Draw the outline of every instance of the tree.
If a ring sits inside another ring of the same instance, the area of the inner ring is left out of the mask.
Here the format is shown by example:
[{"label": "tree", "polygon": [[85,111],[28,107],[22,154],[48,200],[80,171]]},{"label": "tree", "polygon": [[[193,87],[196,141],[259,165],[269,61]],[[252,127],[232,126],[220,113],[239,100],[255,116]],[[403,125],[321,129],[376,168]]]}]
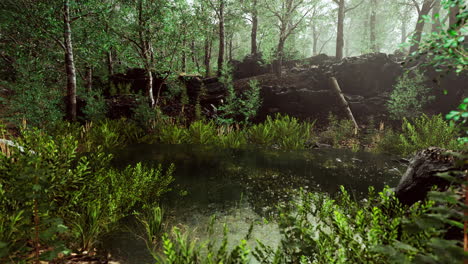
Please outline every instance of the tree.
[{"label": "tree", "polygon": [[424,0],[422,4],[422,7],[416,0],[412,0],[413,5],[414,5],[417,10],[418,14],[417,22],[412,39],[411,41],[413,45],[410,48],[409,53],[412,54],[416,51],[418,50],[420,41],[421,41],[423,29],[425,24],[423,18],[423,17],[428,15],[430,11],[433,7],[436,1],[437,0]]},{"label": "tree", "polygon": [[371,6],[370,25],[370,42],[371,50],[374,52],[379,52],[379,48],[378,47],[376,38],[376,34],[377,6],[377,0],[371,0]]},{"label": "tree", "polygon": [[346,8],[346,0],[333,0],[338,6],[337,23],[337,27],[336,48],[336,57],[339,61],[343,58],[344,38],[344,21],[346,13],[356,8],[361,5],[364,1],[364,0],[352,7],[348,8]]},{"label": "tree", "polygon": [[278,5],[274,7],[270,4],[267,4],[267,8],[278,20],[277,26],[279,30],[279,35],[278,42],[276,50],[276,61],[274,69],[277,76],[281,77],[282,64],[284,57],[284,49],[286,41],[288,38],[314,7],[310,7],[310,2],[306,0],[281,0],[278,2],[274,2],[278,4]]}]

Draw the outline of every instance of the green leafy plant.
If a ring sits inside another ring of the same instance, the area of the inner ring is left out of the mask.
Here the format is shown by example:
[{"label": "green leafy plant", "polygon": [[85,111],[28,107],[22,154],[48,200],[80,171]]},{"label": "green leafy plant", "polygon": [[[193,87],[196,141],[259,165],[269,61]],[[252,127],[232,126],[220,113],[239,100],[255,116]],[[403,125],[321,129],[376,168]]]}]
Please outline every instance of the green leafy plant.
[{"label": "green leafy plant", "polygon": [[25,81],[12,86],[15,95],[10,98],[1,98],[0,103],[4,103],[8,102],[7,107],[7,119],[19,127],[25,121],[29,126],[46,128],[54,123],[64,118],[64,110],[63,99],[59,90],[44,86],[39,78],[33,80]]},{"label": "green leafy plant", "polygon": [[449,149],[459,149],[460,147],[456,139],[458,134],[456,129],[443,119],[441,115],[435,115],[431,117],[423,114],[421,117],[414,119],[411,123],[407,118],[403,118],[402,131],[400,135],[400,144],[403,154],[407,155],[431,146],[437,146]]},{"label": "green leafy plant", "polygon": [[[399,239],[413,248],[423,250],[420,241],[439,235],[431,228],[418,233],[400,232],[404,219],[428,212],[435,204],[431,202],[425,203],[419,203],[410,208],[406,208],[399,204],[393,193],[386,189],[376,194],[373,188],[369,188],[369,196],[365,202],[354,201],[342,186],[341,192],[335,200],[325,194],[300,192],[298,201],[284,207],[281,211],[279,222],[282,238],[280,246],[276,249],[266,246],[260,242],[253,254],[260,263],[388,263],[388,258],[378,250],[380,245],[388,245],[397,249],[401,245],[393,241]],[[406,258],[410,260],[414,258],[414,254],[407,252]]]},{"label": "green leafy plant", "polygon": [[202,121],[196,121],[191,124],[190,125],[187,132],[188,132],[188,142],[192,144],[214,144],[214,143],[217,138],[217,131],[214,123],[213,122],[209,122],[205,123]]},{"label": "green leafy plant", "polygon": [[335,147],[339,147],[346,144],[348,140],[356,138],[355,137],[354,129],[355,131],[354,125],[352,121],[347,119],[338,120],[336,116],[331,113],[330,112],[328,118],[329,124],[327,130],[321,133],[321,138],[326,142],[331,144]]},{"label": "green leafy plant", "polygon": [[424,107],[429,103],[434,100],[434,96],[430,95],[430,88],[426,87],[424,83],[426,80],[424,74],[417,70],[410,71],[412,72],[407,71],[399,78],[390,96],[387,106],[391,116],[395,119],[401,119],[404,117],[413,118],[421,115]]},{"label": "green leafy plant", "polygon": [[86,104],[84,108],[83,107],[83,112],[85,115],[87,120],[94,122],[100,121],[105,119],[106,118],[107,110],[107,106],[106,102],[104,98],[100,93],[96,91],[93,91],[85,95],[84,100],[85,98]]}]

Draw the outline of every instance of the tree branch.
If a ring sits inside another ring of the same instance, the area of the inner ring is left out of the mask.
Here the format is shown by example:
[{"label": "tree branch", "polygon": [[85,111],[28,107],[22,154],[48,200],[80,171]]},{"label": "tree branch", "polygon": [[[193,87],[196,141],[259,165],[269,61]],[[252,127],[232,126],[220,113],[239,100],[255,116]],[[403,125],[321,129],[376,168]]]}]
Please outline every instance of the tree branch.
[{"label": "tree branch", "polygon": [[361,2],[357,4],[353,7],[345,9],[344,13],[345,12],[346,13],[353,10],[354,9],[358,7],[363,3],[364,3],[364,0],[361,1]]}]

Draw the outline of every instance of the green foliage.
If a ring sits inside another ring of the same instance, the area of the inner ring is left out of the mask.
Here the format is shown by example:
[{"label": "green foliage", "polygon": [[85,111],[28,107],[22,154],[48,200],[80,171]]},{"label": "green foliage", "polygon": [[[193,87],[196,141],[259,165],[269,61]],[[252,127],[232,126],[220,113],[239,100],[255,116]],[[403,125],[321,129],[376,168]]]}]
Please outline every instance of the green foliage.
[{"label": "green foliage", "polygon": [[[163,194],[170,190],[169,186],[172,181],[173,165],[163,173],[162,167],[148,168],[141,165],[129,166],[122,171],[109,167],[112,156],[103,152],[103,147],[96,144],[86,156],[77,152],[78,140],[70,134],[50,136],[39,130],[26,130],[16,141],[24,148],[23,152],[15,148],[9,155],[0,154],[0,222],[0,261],[13,261],[23,259],[31,248],[25,246],[32,240],[34,245],[48,246],[54,250],[41,253],[41,258],[52,260],[59,253],[69,254],[68,248],[80,250],[91,250],[98,244],[99,238],[124,217],[131,215],[134,209],[143,207],[156,205]],[[34,228],[39,230],[39,237],[32,236]],[[38,222],[32,221],[39,218]]]},{"label": "green foliage", "polygon": [[[424,55],[429,57],[429,63],[435,67],[439,71],[450,71],[454,68],[458,74],[466,70],[468,65],[467,58],[468,56],[466,48],[467,23],[468,13],[465,0],[443,0],[442,5],[449,13],[457,9],[450,9],[454,7],[458,7],[460,11],[457,16],[456,23],[447,27],[442,27],[448,29],[442,29],[437,32],[432,32],[430,36],[429,36],[419,43],[419,50],[412,56],[420,56]],[[434,23],[431,18],[427,17],[424,20]],[[435,19],[439,19],[437,16]]]},{"label": "green foliage", "polygon": [[149,103],[147,99],[147,98],[141,96],[136,99],[140,102],[139,103],[133,110],[133,114],[132,119],[136,121],[138,125],[144,128],[149,128],[153,126],[155,122],[162,118],[162,114],[160,109],[158,108],[152,108]]},{"label": "green foliage", "polygon": [[215,141],[217,137],[217,133],[216,128],[214,123],[212,122],[205,123],[201,121],[196,121],[191,124],[190,125],[187,132],[188,132],[188,142],[192,144],[214,144]]},{"label": "green foliage", "polygon": [[456,141],[459,134],[458,127],[451,124],[444,120],[441,115],[428,116],[424,114],[418,118],[410,120],[403,118],[402,131],[398,133],[390,129],[384,130],[378,143],[377,141],[376,151],[402,155],[408,155],[432,146],[455,150],[459,150],[463,148],[463,145]]},{"label": "green foliage", "polygon": [[[277,250],[260,243],[253,254],[260,263],[388,263],[388,257],[381,253],[379,249],[381,245],[387,245],[391,248],[401,249],[401,243],[406,243],[408,248],[424,251],[426,250],[420,242],[441,235],[432,228],[428,228],[418,233],[401,232],[404,220],[427,213],[434,206],[433,202],[423,204],[419,203],[407,209],[399,203],[392,192],[386,189],[376,195],[373,188],[369,188],[369,196],[367,200],[362,202],[354,201],[342,186],[341,193],[335,200],[321,193],[308,193],[301,191],[299,195],[299,200],[283,208],[280,215],[279,224],[282,236],[282,242]],[[414,259],[414,252],[406,251],[403,259],[410,260]],[[402,242],[396,242],[397,238]]]},{"label": "green foliage", "polygon": [[455,150],[461,147],[456,140],[457,136],[457,131],[455,127],[449,125],[449,123],[444,120],[441,115],[435,115],[431,117],[424,115],[415,119],[411,122],[405,118],[403,120],[402,129],[402,133],[400,136],[400,144],[403,154],[407,155],[432,146],[437,146],[442,148],[453,149]]},{"label": "green foliage", "polygon": [[[224,228],[224,235],[221,243],[218,248],[214,244],[214,240],[210,240],[203,245],[201,245],[189,240],[186,235],[182,234],[180,230],[175,226],[172,230],[171,238],[168,234],[163,234],[163,253],[164,255],[157,259],[158,263],[177,264],[192,264],[215,263],[245,264],[250,263],[249,252],[245,239],[241,240],[232,250],[228,250],[228,238],[227,236],[228,230],[226,226]],[[203,253],[206,247],[207,253]]]},{"label": "green foliage", "polygon": [[231,127],[227,127],[225,126],[218,129],[220,130],[219,135],[219,139],[218,143],[221,147],[226,148],[241,148],[247,146],[247,141],[246,132],[238,129],[239,130],[235,130]]},{"label": "green foliage", "polygon": [[458,110],[451,111],[450,113],[446,115],[446,119],[454,121],[450,124],[452,125],[456,125],[456,129],[461,130],[461,134],[462,134],[458,139],[458,140],[462,145],[464,144],[468,144],[468,98],[464,98],[464,99],[460,105],[459,104]]},{"label": "green foliage", "polygon": [[305,144],[311,139],[311,134],[313,123],[299,122],[296,118],[277,114],[274,119],[269,115],[264,123],[254,125],[248,129],[247,135],[250,142],[254,144],[261,145],[274,146],[280,149],[288,150],[293,149],[299,149],[304,148]]},{"label": "green foliage", "polygon": [[188,134],[186,129],[176,124],[169,124],[167,125],[162,127],[160,131],[159,132],[159,138],[160,142],[170,144],[181,144],[187,142],[187,138]]},{"label": "green foliage", "polygon": [[387,105],[389,111],[393,119],[402,119],[403,117],[412,118],[416,117],[422,114],[423,108],[429,103],[434,100],[434,96],[430,96],[430,88],[425,86],[425,75],[417,70],[404,72],[402,76],[398,78],[397,84],[394,87]]},{"label": "green foliage", "polygon": [[392,129],[387,129],[381,133],[381,137],[377,140],[375,150],[378,152],[394,154],[402,154],[403,150],[402,150],[400,134],[396,132]]},{"label": "green foliage", "polygon": [[326,142],[331,144],[335,147],[339,147],[346,143],[345,141],[355,137],[354,131],[355,129],[353,122],[351,120],[347,119],[338,120],[336,116],[331,113],[329,113],[328,119],[329,125],[326,131],[321,134],[321,138]]},{"label": "green foliage", "polygon": [[87,120],[94,122],[104,120],[106,116],[107,110],[107,106],[106,102],[103,97],[100,93],[94,91],[90,93],[86,94],[85,98],[86,104],[84,108],[83,107],[83,112],[85,115]]},{"label": "green foliage", "polygon": [[221,105],[218,109],[220,113],[217,119],[217,123],[224,125],[231,125],[238,119],[240,124],[248,124],[250,120],[255,116],[262,102],[260,96],[260,92],[261,88],[257,80],[251,80],[249,83],[249,88],[238,96],[235,91],[230,68],[226,68],[223,72],[220,82],[225,86],[227,93],[225,104]]},{"label": "green foliage", "polygon": [[15,125],[20,126],[24,119],[31,127],[40,127],[44,128],[64,118],[63,103],[63,98],[60,91],[44,86],[39,79],[35,79],[22,83],[11,85],[15,95],[10,98],[0,98],[0,103],[6,104],[8,111],[7,119],[15,124]]}]

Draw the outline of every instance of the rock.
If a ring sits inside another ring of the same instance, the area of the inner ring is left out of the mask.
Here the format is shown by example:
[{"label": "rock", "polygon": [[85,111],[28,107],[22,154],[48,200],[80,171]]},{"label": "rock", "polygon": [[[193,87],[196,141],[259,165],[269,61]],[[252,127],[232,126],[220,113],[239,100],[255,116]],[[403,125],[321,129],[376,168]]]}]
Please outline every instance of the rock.
[{"label": "rock", "polygon": [[[147,73],[145,69],[139,68],[130,68],[124,73],[119,73],[112,75],[109,79],[111,85],[104,90],[104,96],[108,97],[114,95],[137,94],[147,94],[146,81],[147,83]],[[167,72],[162,73],[153,73],[153,94],[156,98],[159,88],[161,88],[161,94],[168,89],[166,84],[165,84],[163,76],[167,74]]]},{"label": "rock", "polygon": [[264,62],[260,53],[256,54],[246,56],[242,62],[238,61],[232,61],[231,64],[233,67],[233,73],[234,79],[241,79],[264,74],[268,72],[268,66],[264,65]]},{"label": "rock", "polygon": [[453,157],[444,154],[449,151],[447,150],[435,147],[431,147],[419,152],[410,160],[410,163],[405,173],[402,177],[397,187],[395,188],[396,196],[402,204],[410,205],[418,201],[425,199],[428,193],[435,184],[442,190],[449,185],[448,181],[440,177],[436,176],[436,174],[455,170],[455,161]]}]

